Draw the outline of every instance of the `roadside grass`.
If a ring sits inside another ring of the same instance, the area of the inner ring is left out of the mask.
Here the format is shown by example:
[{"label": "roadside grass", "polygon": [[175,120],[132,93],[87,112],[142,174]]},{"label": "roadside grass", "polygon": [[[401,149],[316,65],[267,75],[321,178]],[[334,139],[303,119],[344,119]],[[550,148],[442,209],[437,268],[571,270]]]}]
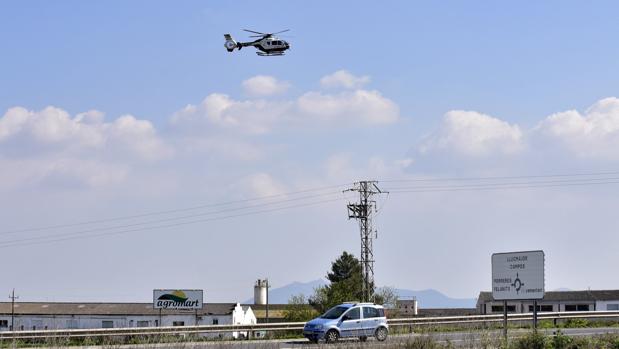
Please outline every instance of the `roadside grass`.
[{"label": "roadside grass", "polygon": [[[487,327],[470,325],[465,328],[459,327],[460,332],[464,330],[470,332],[457,340],[447,334],[457,330],[452,326],[435,326],[431,328],[427,327],[420,332],[420,328],[413,328],[414,332],[410,333],[410,328],[391,328],[391,340],[380,345],[381,348],[424,349],[450,349],[454,348],[483,349],[619,349],[619,334],[613,334],[571,337],[566,335],[559,330],[553,335],[546,335],[541,332],[535,332],[529,331],[516,338],[510,338],[507,343],[501,338],[499,326],[491,326]],[[228,338],[206,338],[195,335],[180,336],[176,335],[148,336],[114,337],[61,338],[29,340],[0,340],[0,348],[30,348],[97,347],[103,349],[122,348],[142,348],[157,344],[170,344],[164,348],[177,348],[181,349],[204,348],[204,344],[209,344],[206,348],[249,348],[264,349],[279,348],[281,343],[261,342],[265,339],[281,339],[300,340],[302,345],[306,343],[298,332],[287,331],[281,333],[269,332],[266,337],[249,340],[232,340]],[[334,344],[321,343],[318,347],[331,349],[350,348],[372,348],[378,343],[374,340],[363,342],[356,340],[344,340]],[[584,323],[572,323],[569,325],[580,328]],[[392,336],[396,334],[404,334],[400,337]]]}]

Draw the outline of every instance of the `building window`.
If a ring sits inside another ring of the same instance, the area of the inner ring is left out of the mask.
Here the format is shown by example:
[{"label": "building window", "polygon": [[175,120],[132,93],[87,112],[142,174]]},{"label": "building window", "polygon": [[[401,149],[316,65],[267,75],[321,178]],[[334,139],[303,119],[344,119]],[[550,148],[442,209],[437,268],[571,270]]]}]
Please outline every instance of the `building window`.
[{"label": "building window", "polygon": [[[493,305],[491,308],[491,312],[495,313],[498,312],[503,312],[503,307],[502,305],[500,306]],[[516,310],[516,306],[514,305],[508,305],[507,307],[507,311],[510,312],[515,312]]]},{"label": "building window", "polygon": [[155,320],[155,327],[159,327],[159,320]]},{"label": "building window", "polygon": [[565,311],[589,311],[589,305],[587,304],[573,304],[569,305],[565,305]]},{"label": "building window", "polygon": [[173,321],[173,326],[184,326],[184,321]]},{"label": "building window", "polygon": [[0,328],[7,328],[8,326],[8,320],[0,320]]},{"label": "building window", "polygon": [[144,321],[141,320],[137,321],[137,327],[149,327],[149,321]]},{"label": "building window", "polygon": [[213,318],[212,321],[212,325],[218,325],[219,323],[218,318]]},{"label": "building window", "polygon": [[[607,304],[607,310],[610,311],[619,311],[619,304]],[[0,326],[1,328],[1,324]]]},{"label": "building window", "polygon": [[113,321],[109,320],[103,320],[102,323],[102,328],[114,328],[114,324]]},{"label": "building window", "polygon": [[[537,311],[540,312],[552,312],[553,310],[553,306],[551,305],[538,305],[537,307]],[[529,312],[533,312],[534,307],[532,306],[534,305],[530,305],[528,306]]]}]

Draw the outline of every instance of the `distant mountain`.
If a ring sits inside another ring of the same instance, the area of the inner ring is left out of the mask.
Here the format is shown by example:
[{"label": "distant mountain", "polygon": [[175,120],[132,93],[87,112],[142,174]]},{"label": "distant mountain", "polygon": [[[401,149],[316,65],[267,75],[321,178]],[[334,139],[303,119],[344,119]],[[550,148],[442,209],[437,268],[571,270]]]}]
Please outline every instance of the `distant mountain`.
[{"label": "distant mountain", "polygon": [[419,308],[475,308],[477,300],[476,298],[451,298],[436,290],[432,289],[421,290],[417,291],[404,289],[396,289],[396,293],[402,298],[410,298],[414,297],[417,299]]},{"label": "distant mountain", "polygon": [[[305,295],[306,298],[309,298],[314,292],[314,288],[328,284],[325,280],[321,279],[317,279],[309,282],[304,283],[300,282],[294,282],[290,284],[277,288],[271,288],[269,291],[269,303],[274,304],[287,304],[290,297],[301,294]],[[253,297],[245,300],[244,304],[253,304],[254,300]]]},{"label": "distant mountain", "polygon": [[[409,298],[414,297],[418,300],[419,308],[475,308],[477,299],[473,298],[466,298],[462,299],[456,298],[451,298],[438,291],[431,289],[417,291],[404,289],[396,289],[396,293],[403,298]],[[296,282],[277,288],[270,289],[269,296],[269,303],[274,304],[286,304],[292,295],[304,294],[307,298],[313,294],[315,288],[321,286],[328,284],[324,279],[318,279],[306,283]],[[244,304],[253,304],[253,297],[245,300]]]}]

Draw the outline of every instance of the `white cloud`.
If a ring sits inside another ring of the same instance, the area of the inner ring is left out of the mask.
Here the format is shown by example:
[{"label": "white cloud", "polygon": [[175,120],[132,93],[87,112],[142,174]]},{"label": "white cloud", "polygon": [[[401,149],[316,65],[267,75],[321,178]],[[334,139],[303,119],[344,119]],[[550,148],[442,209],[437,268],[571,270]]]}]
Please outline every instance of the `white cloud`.
[{"label": "white cloud", "polygon": [[197,124],[204,123],[217,126],[224,129],[237,130],[247,133],[256,134],[266,133],[271,130],[274,125],[285,121],[293,107],[292,102],[279,102],[260,100],[235,100],[224,94],[214,93],[207,96],[199,106],[189,105],[175,114],[172,118],[172,123],[179,126],[188,125],[192,128]]},{"label": "white cloud", "polygon": [[280,94],[285,93],[289,89],[290,85],[288,82],[278,80],[272,76],[258,75],[242,82],[242,86],[244,90],[248,95],[253,96],[268,96]]},{"label": "white cloud", "polygon": [[150,121],[138,119],[130,115],[124,115],[110,122],[105,122],[103,112],[92,110],[72,116],[66,110],[51,106],[38,111],[34,111],[19,107],[9,109],[0,119],[0,146],[3,151],[0,160],[1,175],[0,180],[0,188],[6,190],[23,185],[32,186],[43,184],[52,187],[80,186],[101,187],[118,184],[126,181],[132,171],[142,164],[151,166],[153,162],[167,158],[173,154],[173,149],[158,135],[154,126]]},{"label": "white cloud", "polygon": [[471,157],[483,157],[497,154],[502,155],[518,153],[524,149],[523,134],[519,127],[493,117],[473,111],[454,110],[446,113],[440,128],[424,141],[420,148],[420,153],[428,153],[436,151],[445,151]]},{"label": "white cloud", "polygon": [[362,87],[371,81],[369,76],[356,76],[345,70],[339,70],[332,74],[323,77],[320,81],[322,87],[329,88],[338,88],[357,89]]},{"label": "white cloud", "polygon": [[18,139],[26,144],[56,145],[60,150],[71,150],[77,152],[116,149],[124,154],[132,154],[142,159],[155,160],[170,156],[172,151],[158,136],[156,130],[150,121],[137,119],[130,115],[124,115],[110,123],[104,123],[104,113],[94,110],[78,114],[73,118],[65,110],[51,106],[38,111],[30,111],[21,107],[10,108],[0,119],[0,143],[12,139]]},{"label": "white cloud", "polygon": [[59,156],[47,156],[17,159],[5,158],[0,158],[0,166],[3,170],[0,174],[0,190],[14,190],[22,186],[35,186],[41,183],[52,185],[70,186],[83,185],[91,187],[101,187],[120,183],[126,179],[129,172],[127,165],[109,163],[94,159]]},{"label": "white cloud", "polygon": [[243,140],[214,136],[210,137],[188,136],[183,136],[180,140],[177,146],[183,152],[191,157],[200,154],[217,154],[227,159],[232,159],[244,161],[244,162],[257,161],[265,157],[265,153],[261,147],[255,144]]},{"label": "white cloud", "polygon": [[328,121],[344,121],[352,123],[358,122],[366,125],[387,124],[394,123],[399,117],[399,107],[392,101],[382,96],[378,91],[357,90],[350,92],[344,92],[337,94],[325,94],[317,92],[309,92],[299,97],[296,103],[298,109],[302,115],[306,115],[319,120]]},{"label": "white cloud", "polygon": [[123,115],[104,128],[108,131],[108,138],[112,144],[121,146],[131,151],[142,159],[151,160],[156,160],[172,156],[173,150],[168,146],[158,136],[155,128],[150,121],[137,119],[131,115]]},{"label": "white cloud", "polygon": [[245,184],[255,197],[264,197],[269,196],[280,195],[286,193],[286,189],[283,185],[278,182],[270,175],[266,173],[258,173],[251,175],[245,179]]},{"label": "white cloud", "polygon": [[377,91],[356,90],[343,92],[335,94],[325,94],[317,92],[308,92],[293,100],[273,101],[268,101],[260,99],[236,100],[227,95],[215,93],[206,97],[200,105],[189,105],[176,113],[172,118],[172,123],[179,126],[186,124],[205,123],[232,130],[237,130],[247,133],[259,134],[269,132],[275,127],[295,124],[308,125],[374,125],[395,123],[399,117],[399,108],[396,103],[383,96]]},{"label": "white cloud", "polygon": [[610,97],[598,101],[585,111],[584,116],[575,110],[564,111],[549,116],[540,123],[535,130],[543,139],[553,142],[579,157],[618,159],[619,154],[616,150],[619,146],[619,98]]}]

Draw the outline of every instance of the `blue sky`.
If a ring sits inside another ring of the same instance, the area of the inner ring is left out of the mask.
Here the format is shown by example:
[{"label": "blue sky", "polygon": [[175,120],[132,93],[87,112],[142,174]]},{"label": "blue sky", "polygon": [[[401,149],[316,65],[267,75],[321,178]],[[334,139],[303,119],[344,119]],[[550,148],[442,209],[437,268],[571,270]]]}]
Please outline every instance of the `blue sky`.
[{"label": "blue sky", "polygon": [[[111,1],[5,1],[0,4],[0,146],[0,215],[6,231],[87,221],[284,193],[372,178],[380,180],[480,176],[515,176],[609,172],[617,169],[619,137],[619,48],[616,44],[618,3],[609,1],[553,1],[522,3],[479,1],[303,2]],[[30,257],[8,273],[6,288],[19,287],[27,299],[78,299],[147,300],[150,289],[157,287],[201,287],[218,302],[247,298],[254,280],[267,274],[279,285],[323,277],[332,259],[344,249],[358,253],[356,225],[345,220],[344,201],[310,208],[106,237],[3,248],[1,253],[17,261],[27,252]],[[619,262],[610,245],[617,242],[613,229],[614,185],[589,187],[390,196],[380,219],[381,238],[377,243],[377,282],[402,288],[435,288],[455,297],[472,297],[487,284],[491,252],[543,248],[557,266],[549,280],[550,288],[616,288],[602,272],[591,274],[589,270]],[[261,31],[290,30],[291,49],[285,57],[257,57],[251,47],[229,54],[223,47],[224,32],[246,41],[245,28]],[[449,270],[449,258],[469,261],[460,278],[446,279],[435,276]],[[409,276],[397,271],[403,261],[416,265],[429,262],[437,268]],[[19,233],[21,239],[67,233],[67,229]],[[171,249],[164,243],[170,235],[192,243],[182,249]],[[306,248],[308,235],[329,243],[323,248]],[[564,268],[582,250],[590,262]],[[592,231],[590,248],[575,242],[586,231]],[[88,269],[100,272],[101,278],[74,279]],[[230,260],[229,268],[212,268],[211,260]],[[121,282],[137,292],[120,292],[109,285]],[[170,261],[192,266],[174,273]],[[295,261],[281,266],[281,258]]]}]

